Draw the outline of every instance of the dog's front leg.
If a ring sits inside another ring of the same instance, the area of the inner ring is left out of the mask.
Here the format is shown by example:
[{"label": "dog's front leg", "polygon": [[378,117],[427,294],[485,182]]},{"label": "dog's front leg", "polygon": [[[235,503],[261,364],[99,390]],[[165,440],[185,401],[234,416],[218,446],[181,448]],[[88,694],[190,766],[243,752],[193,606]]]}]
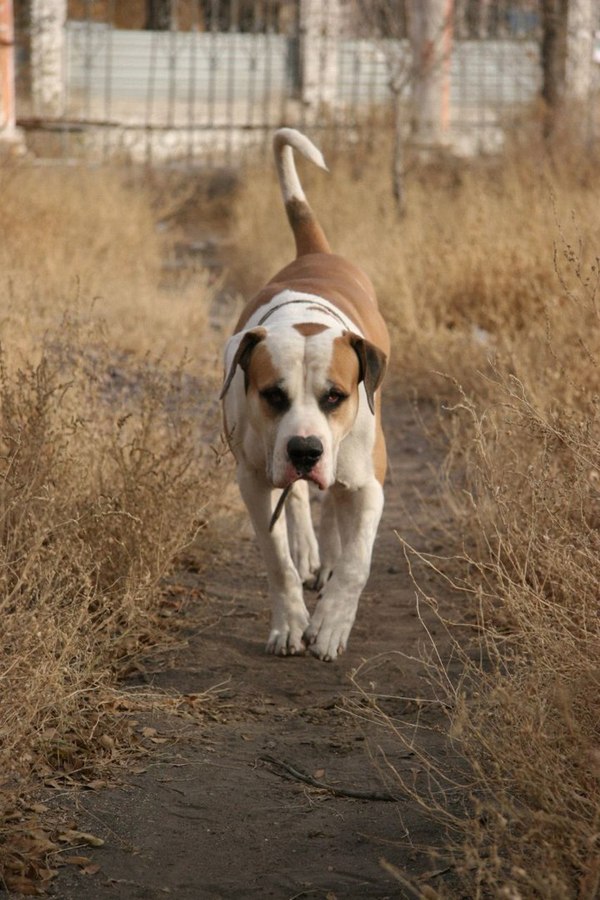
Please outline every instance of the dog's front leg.
[{"label": "dog's front leg", "polygon": [[274,507],[274,494],[278,495],[264,479],[241,464],[238,468],[237,478],[241,493],[250,515],[266,567],[271,607],[271,629],[266,648],[267,652],[280,655],[291,655],[301,652],[305,649],[303,634],[310,619],[304,602],[302,582],[291,556],[288,543],[285,517],[281,516],[269,532],[269,526]]},{"label": "dog's front leg", "polygon": [[341,551],[330,578],[322,588],[317,605],[305,634],[305,638],[313,654],[323,660],[333,660],[344,650],[355,618],[359,599],[369,575],[373,545],[383,508],[383,490],[378,481],[374,478],[357,490],[348,490],[339,485],[334,485],[330,490],[336,509],[336,517],[341,543]]}]

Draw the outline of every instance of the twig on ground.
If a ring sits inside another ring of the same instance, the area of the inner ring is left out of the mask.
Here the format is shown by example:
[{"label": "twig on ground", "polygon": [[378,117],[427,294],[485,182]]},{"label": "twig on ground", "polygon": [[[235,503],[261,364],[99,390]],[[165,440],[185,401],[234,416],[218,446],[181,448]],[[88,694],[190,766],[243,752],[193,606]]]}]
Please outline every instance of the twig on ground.
[{"label": "twig on ground", "polygon": [[376,801],[398,802],[400,798],[388,792],[372,791],[349,788],[343,788],[334,786],[313,777],[303,772],[298,770],[283,760],[279,760],[269,755],[261,755],[259,759],[286,773],[294,779],[327,791],[335,796]]}]

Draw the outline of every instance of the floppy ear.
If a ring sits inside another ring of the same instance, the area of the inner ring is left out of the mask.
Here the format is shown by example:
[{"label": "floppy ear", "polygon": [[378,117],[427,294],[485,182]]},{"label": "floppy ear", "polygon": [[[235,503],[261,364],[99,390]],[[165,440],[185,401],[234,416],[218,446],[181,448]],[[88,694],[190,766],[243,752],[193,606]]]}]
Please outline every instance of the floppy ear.
[{"label": "floppy ear", "polygon": [[358,335],[350,333],[349,340],[358,357],[359,363],[359,380],[364,382],[369,408],[374,414],[374,393],[380,385],[384,377],[387,365],[387,355],[373,344]]},{"label": "floppy ear", "polygon": [[267,332],[265,328],[257,327],[245,333],[241,340],[229,369],[226,375],[219,399],[223,399],[227,392],[233,379],[238,365],[246,372],[249,364],[252,352],[256,345],[266,337]]}]

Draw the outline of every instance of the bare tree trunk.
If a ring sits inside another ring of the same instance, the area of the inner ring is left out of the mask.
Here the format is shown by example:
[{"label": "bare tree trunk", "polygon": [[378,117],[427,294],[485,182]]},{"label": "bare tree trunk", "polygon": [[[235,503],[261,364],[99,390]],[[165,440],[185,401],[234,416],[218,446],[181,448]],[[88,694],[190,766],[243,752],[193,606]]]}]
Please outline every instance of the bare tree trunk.
[{"label": "bare tree trunk", "polygon": [[319,0],[300,0],[299,8],[300,42],[300,92],[308,117],[318,117],[324,107],[331,107],[337,102],[338,53],[340,32],[342,18],[340,0],[328,0],[327,4]]},{"label": "bare tree trunk", "polygon": [[595,0],[542,0],[542,11],[543,33],[541,50],[543,78],[542,95],[546,105],[544,133],[549,138],[555,131],[558,120],[565,111],[565,102],[567,101],[571,127],[582,132],[581,126],[585,116],[585,101],[589,98],[592,84],[592,62]]},{"label": "bare tree trunk", "polygon": [[146,0],[146,18],[144,26],[146,30],[167,31],[173,27],[174,23],[174,17],[173,0]]},{"label": "bare tree trunk", "polygon": [[545,103],[544,132],[546,136],[550,136],[555,128],[559,109],[564,93],[566,67],[568,0],[542,0],[542,36],[541,49],[542,83],[541,95]]},{"label": "bare tree trunk", "polygon": [[405,179],[404,146],[405,139],[401,92],[400,90],[396,90],[393,95],[394,134],[392,154],[392,190],[398,215],[401,217],[405,215],[406,211],[405,191],[404,184]]},{"label": "bare tree trunk", "polygon": [[490,16],[490,4],[489,0],[479,0],[477,11],[477,23],[476,27],[477,37],[480,39],[484,39],[489,36]]},{"label": "bare tree trunk", "polygon": [[565,86],[565,95],[570,100],[583,101],[588,98],[592,84],[593,45],[594,25],[594,0],[569,0],[568,6],[566,49]]},{"label": "bare tree trunk", "polygon": [[409,0],[409,32],[413,61],[413,82],[412,86],[413,108],[413,136],[421,146],[429,147],[443,144],[448,125],[449,111],[449,66],[452,38],[453,0]]}]

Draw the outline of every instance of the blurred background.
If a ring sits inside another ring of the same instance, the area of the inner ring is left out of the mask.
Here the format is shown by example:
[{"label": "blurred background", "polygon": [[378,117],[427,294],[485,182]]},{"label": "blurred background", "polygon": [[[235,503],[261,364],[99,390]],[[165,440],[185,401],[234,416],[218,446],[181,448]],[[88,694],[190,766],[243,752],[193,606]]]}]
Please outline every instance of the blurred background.
[{"label": "blurred background", "polygon": [[598,92],[600,85],[600,4],[586,0],[251,0],[3,0],[2,65],[0,69],[4,134],[11,139],[17,125],[27,146],[40,156],[132,159],[138,162],[203,164],[235,160],[245,148],[263,149],[273,129],[284,124],[327,133],[336,147],[357,142],[366,132],[373,136],[383,127],[393,127],[397,135],[396,152],[408,142],[420,149],[442,148],[464,157],[498,151],[526,114],[544,115],[544,127],[550,131],[555,110],[568,104],[588,142],[599,140]]}]

